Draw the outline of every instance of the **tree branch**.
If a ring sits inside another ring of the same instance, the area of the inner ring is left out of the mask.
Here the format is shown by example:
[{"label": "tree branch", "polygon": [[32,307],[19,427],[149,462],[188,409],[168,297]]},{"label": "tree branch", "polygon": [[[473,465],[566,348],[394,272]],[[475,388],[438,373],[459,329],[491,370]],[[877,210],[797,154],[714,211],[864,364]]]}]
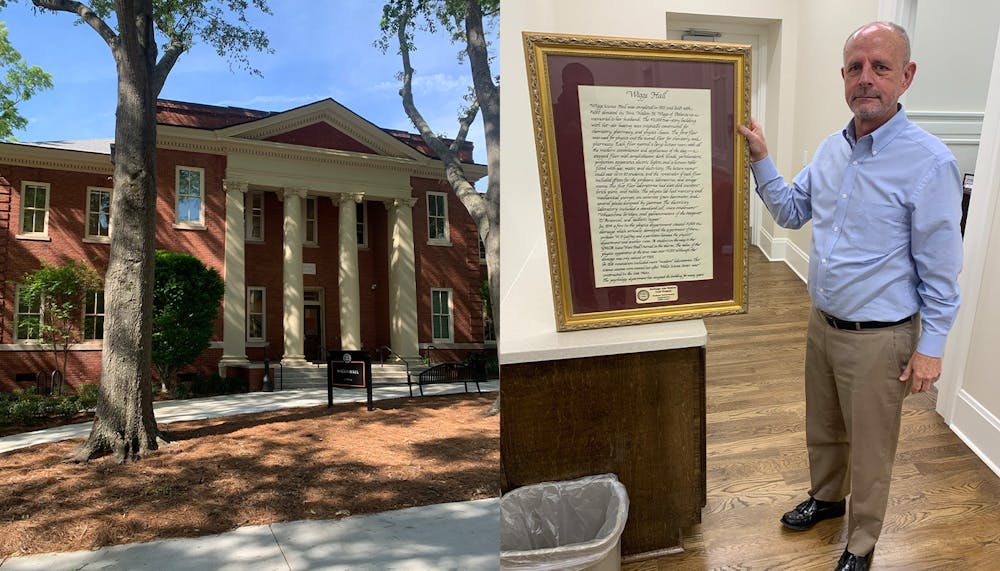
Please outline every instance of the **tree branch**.
[{"label": "tree branch", "polygon": [[470,127],[478,113],[479,109],[478,101],[474,101],[464,116],[459,119],[459,131],[449,148],[452,152],[457,153],[464,142]]},{"label": "tree branch", "polygon": [[113,29],[106,24],[90,7],[80,2],[72,0],[31,0],[36,7],[53,11],[60,11],[72,13],[78,15],[82,20],[93,28],[104,40],[112,50],[113,52],[117,49],[117,45],[119,40]]},{"label": "tree branch", "polygon": [[[153,92],[158,97],[170,72],[180,56],[185,52],[187,48],[182,39],[176,35],[168,34],[170,41],[153,70]],[[158,25],[162,31],[163,28]]]}]

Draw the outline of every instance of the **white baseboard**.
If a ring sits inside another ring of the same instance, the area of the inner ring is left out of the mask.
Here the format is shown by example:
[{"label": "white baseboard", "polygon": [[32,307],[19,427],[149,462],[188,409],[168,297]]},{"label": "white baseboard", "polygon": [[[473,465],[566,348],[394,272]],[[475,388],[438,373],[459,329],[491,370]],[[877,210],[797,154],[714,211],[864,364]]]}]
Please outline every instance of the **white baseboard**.
[{"label": "white baseboard", "polygon": [[793,242],[787,238],[775,238],[762,228],[758,235],[758,247],[770,261],[783,261],[803,282],[807,283],[809,263],[808,253],[804,252]]},{"label": "white baseboard", "polygon": [[764,229],[762,228],[758,230],[757,241],[757,246],[769,261],[777,261],[773,253],[773,245],[774,239],[772,235]]},{"label": "white baseboard", "polygon": [[956,401],[951,428],[993,472],[1000,476],[1000,420],[973,397],[964,390],[960,390]]}]

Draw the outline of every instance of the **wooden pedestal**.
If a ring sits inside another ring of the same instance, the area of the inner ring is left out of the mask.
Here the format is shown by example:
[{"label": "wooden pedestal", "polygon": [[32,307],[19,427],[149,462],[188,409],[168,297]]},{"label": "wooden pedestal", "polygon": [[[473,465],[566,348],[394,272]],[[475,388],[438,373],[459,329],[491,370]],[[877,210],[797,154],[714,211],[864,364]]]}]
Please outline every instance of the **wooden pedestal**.
[{"label": "wooden pedestal", "polygon": [[524,485],[547,481],[557,481],[604,473],[615,473],[628,491],[630,503],[628,520],[622,538],[622,556],[637,555],[680,546],[683,529],[700,522],[706,500],[705,445],[705,348],[695,347],[649,352],[501,365],[501,484],[504,492]]}]

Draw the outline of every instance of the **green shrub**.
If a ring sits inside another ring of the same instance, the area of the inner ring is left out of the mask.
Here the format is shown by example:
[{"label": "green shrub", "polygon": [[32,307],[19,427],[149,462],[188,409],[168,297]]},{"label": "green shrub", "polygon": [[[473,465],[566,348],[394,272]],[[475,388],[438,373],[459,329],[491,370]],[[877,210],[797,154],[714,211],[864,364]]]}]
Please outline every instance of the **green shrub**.
[{"label": "green shrub", "polygon": [[77,388],[78,393],[77,397],[79,405],[82,410],[88,410],[96,408],[99,392],[99,385],[87,383],[82,385]]},{"label": "green shrub", "polygon": [[180,400],[189,398],[192,396],[192,392],[191,384],[187,383],[178,383],[178,384],[170,388],[169,393],[170,398]]},{"label": "green shrub", "polygon": [[35,419],[52,416],[70,417],[80,412],[92,409],[96,407],[98,389],[96,385],[85,384],[63,396],[42,395],[33,387],[8,393],[0,393],[0,424],[29,423]]},{"label": "green shrub", "polygon": [[211,395],[224,394],[245,393],[249,391],[249,385],[248,380],[231,377],[223,377],[217,374],[207,377],[196,377],[191,383],[190,387],[192,395]]},{"label": "green shrub", "polygon": [[226,378],[227,390],[227,394],[238,393],[245,393],[249,392],[249,380],[245,378],[228,377]]}]

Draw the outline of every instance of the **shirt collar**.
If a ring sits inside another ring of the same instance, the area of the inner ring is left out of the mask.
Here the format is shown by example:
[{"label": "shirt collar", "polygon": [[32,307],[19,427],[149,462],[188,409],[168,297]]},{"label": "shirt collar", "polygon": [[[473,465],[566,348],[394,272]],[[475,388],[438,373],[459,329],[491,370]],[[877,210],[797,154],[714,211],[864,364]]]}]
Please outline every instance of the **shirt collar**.
[{"label": "shirt collar", "polygon": [[[909,122],[904,109],[901,104],[897,104],[897,112],[885,123],[867,136],[872,137],[872,150],[879,151],[883,148],[903,130]],[[854,121],[851,119],[842,133],[845,139],[850,145],[853,148],[857,142],[855,135]]]}]

